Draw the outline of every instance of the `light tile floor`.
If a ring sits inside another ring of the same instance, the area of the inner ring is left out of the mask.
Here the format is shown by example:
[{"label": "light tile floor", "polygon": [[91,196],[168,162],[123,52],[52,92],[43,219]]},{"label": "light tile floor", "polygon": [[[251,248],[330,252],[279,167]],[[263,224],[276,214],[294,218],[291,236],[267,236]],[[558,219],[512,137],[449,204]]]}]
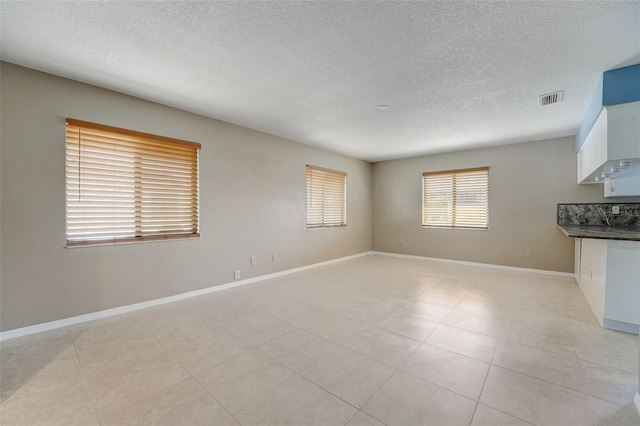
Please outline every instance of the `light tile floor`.
[{"label": "light tile floor", "polygon": [[368,256],[304,272],[93,322],[2,342],[0,350],[1,425],[101,424],[106,425],[145,424],[187,425],[194,424],[349,425],[640,425],[640,418],[632,402],[638,383],[638,337],[600,328],[573,279],[383,256]]}]

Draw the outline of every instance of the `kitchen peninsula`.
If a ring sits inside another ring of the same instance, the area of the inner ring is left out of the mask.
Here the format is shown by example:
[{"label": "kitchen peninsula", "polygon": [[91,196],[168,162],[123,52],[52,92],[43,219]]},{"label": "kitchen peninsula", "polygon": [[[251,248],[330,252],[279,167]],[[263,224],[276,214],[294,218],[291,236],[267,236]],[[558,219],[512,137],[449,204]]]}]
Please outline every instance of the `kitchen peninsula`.
[{"label": "kitchen peninsula", "polygon": [[567,236],[575,238],[575,277],[590,306],[601,325],[606,328],[638,334],[640,319],[640,204],[632,203],[620,203],[616,204],[558,204],[557,225]]}]

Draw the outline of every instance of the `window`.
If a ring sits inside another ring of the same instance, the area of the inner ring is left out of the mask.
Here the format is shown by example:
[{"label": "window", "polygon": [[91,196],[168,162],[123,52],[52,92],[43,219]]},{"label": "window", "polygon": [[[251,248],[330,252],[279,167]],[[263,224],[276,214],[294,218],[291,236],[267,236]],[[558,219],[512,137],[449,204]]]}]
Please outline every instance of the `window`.
[{"label": "window", "polygon": [[307,229],[313,229],[335,227],[346,227],[346,173],[322,168],[314,166],[307,165]]},{"label": "window", "polygon": [[473,228],[488,229],[488,197],[489,171],[488,167],[479,168],[423,173],[423,194],[422,223],[423,227]]},{"label": "window", "polygon": [[85,245],[195,237],[199,237],[198,210],[198,157],[200,144],[111,127],[67,118],[66,125],[66,230],[67,246]]}]

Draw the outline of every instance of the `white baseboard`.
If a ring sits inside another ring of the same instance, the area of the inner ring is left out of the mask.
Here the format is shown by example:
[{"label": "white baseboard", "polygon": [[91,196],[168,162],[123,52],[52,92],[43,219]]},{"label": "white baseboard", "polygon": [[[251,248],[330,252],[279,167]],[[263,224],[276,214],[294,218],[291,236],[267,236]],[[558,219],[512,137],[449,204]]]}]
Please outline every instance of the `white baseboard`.
[{"label": "white baseboard", "polygon": [[395,253],[385,252],[371,251],[370,254],[377,255],[382,255],[396,257],[431,261],[443,263],[457,264],[469,266],[489,268],[520,272],[525,272],[556,276],[570,278],[575,278],[575,274],[562,272],[536,269],[516,267],[501,265],[490,264],[473,262],[439,258],[428,257]]},{"label": "white baseboard", "polygon": [[68,318],[16,329],[0,332],[0,341],[33,334],[104,318],[181,300],[244,285],[287,275],[368,255],[379,255],[464,265],[469,266],[535,273],[563,277],[574,277],[574,274],[561,272],[517,267],[472,262],[448,259],[427,257],[386,252],[370,251],[340,258],[269,274],[237,281],[171,296],[105,310]]},{"label": "white baseboard", "polygon": [[365,252],[357,254],[308,265],[278,272],[219,285],[166,297],[100,311],[58,320],[11,330],[0,332],[0,341],[6,340],[64,327],[113,316],[181,300],[257,282],[279,277],[348,260],[368,255],[371,252]]}]

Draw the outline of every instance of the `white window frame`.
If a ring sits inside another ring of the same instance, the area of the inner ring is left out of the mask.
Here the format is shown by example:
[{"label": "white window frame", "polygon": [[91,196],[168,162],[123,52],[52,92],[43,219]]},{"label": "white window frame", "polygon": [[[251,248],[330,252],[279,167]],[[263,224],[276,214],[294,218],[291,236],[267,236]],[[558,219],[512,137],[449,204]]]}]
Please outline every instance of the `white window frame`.
[{"label": "white window frame", "polygon": [[312,230],[334,228],[342,228],[347,226],[347,173],[316,166],[306,165],[306,186],[307,190],[306,205],[306,220],[307,230]]},{"label": "white window frame", "polygon": [[489,167],[478,167],[476,168],[449,170],[423,173],[422,180],[422,228],[437,228],[483,230],[487,230],[489,226]]},{"label": "white window frame", "polygon": [[192,238],[199,238],[199,153],[201,144],[68,118],[66,124],[66,247],[72,247]]}]

